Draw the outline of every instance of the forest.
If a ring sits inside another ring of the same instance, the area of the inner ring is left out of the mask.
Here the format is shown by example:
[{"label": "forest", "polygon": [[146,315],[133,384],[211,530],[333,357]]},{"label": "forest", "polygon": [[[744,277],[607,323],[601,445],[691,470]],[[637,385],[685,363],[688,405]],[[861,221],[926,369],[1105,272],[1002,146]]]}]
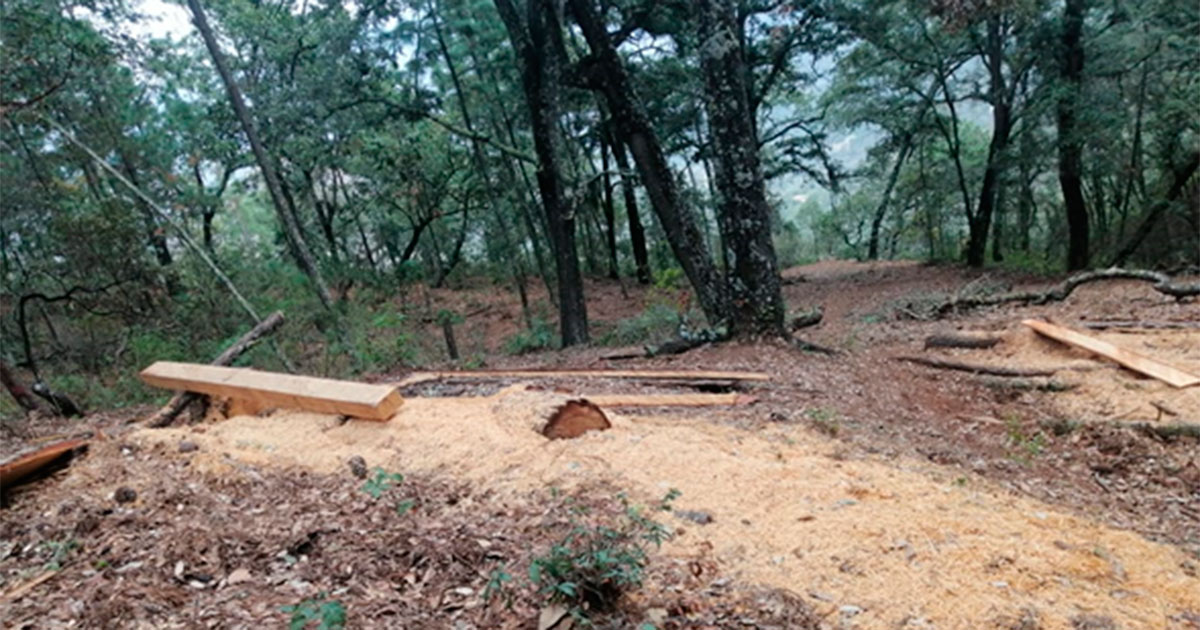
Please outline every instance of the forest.
[{"label": "forest", "polygon": [[18,628],[571,628],[873,630],[1195,630],[1200,610],[1200,2],[1183,0],[5,0],[0,3],[0,512],[0,626]]},{"label": "forest", "polygon": [[182,5],[14,0],[3,7],[2,199],[4,361],[87,398],[102,389],[137,398],[136,384],[88,384],[160,357],[205,355],[276,308],[288,311],[292,331],[272,361],[295,361],[322,373],[356,373],[434,359],[402,338],[419,336],[413,320],[457,322],[470,314],[415,295],[414,286],[441,288],[483,281],[521,296],[523,327],[512,346],[564,347],[612,338],[589,314],[585,278],[684,289],[671,306],[690,334],[737,338],[787,335],[779,269],[822,259],[910,259],[1049,272],[1118,265],[1178,269],[1198,262],[1197,196],[1200,9],[1192,2],[733,2],[543,2],[373,1],[364,3],[223,1]]}]

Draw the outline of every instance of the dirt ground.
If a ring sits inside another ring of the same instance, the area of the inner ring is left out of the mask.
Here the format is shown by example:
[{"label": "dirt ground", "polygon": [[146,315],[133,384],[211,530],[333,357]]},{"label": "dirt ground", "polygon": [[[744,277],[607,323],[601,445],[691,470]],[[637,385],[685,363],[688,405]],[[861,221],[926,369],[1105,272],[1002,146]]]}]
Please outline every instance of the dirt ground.
[{"label": "dirt ground", "polygon": [[[1193,437],[1162,438],[1136,426],[1200,421],[1199,388],[1175,390],[1035,335],[1018,322],[1032,316],[1071,325],[1100,319],[1200,323],[1200,307],[1163,298],[1143,282],[1109,282],[1083,286],[1060,304],[983,309],[938,320],[922,319],[928,305],[951,294],[1046,285],[1046,279],[912,264],[827,262],[786,271],[786,298],[798,311],[819,303],[826,317],[802,336],[842,352],[832,357],[804,353],[783,344],[721,344],[670,357],[621,361],[612,366],[765,370],[772,380],[745,388],[758,402],[730,408],[611,410],[612,430],[569,441],[547,442],[535,433],[537,411],[571,396],[605,392],[687,392],[644,382],[435,383],[411,388],[399,415],[384,424],[284,412],[158,431],[115,432],[69,469],[15,493],[3,515],[0,575],[6,627],[44,627],[82,620],[85,627],[209,627],[241,627],[284,618],[278,607],[325,590],[348,602],[353,627],[520,627],[536,618],[536,601],[526,594],[511,611],[482,603],[489,547],[502,557],[525,559],[555,539],[554,496],[580,496],[603,509],[615,490],[649,502],[675,487],[678,509],[708,516],[700,524],[679,513],[665,517],[677,536],[657,555],[648,589],[628,599],[617,627],[635,627],[652,609],[660,627],[982,628],[1197,628],[1200,622],[1200,443]],[[605,366],[603,347],[511,357],[493,353],[521,322],[516,297],[483,288],[435,295],[438,304],[485,311],[461,324],[459,338],[480,340],[490,366]],[[356,492],[344,464],[352,456],[411,476],[422,518],[398,519]],[[1200,373],[1200,328],[1091,331],[1099,337]],[[897,362],[900,355],[925,355],[1005,367],[1071,366],[1048,379],[1000,379]],[[662,294],[605,283],[589,292],[592,319],[606,323],[633,316]],[[923,350],[926,335],[956,330],[985,331],[1003,337],[991,350]],[[76,540],[81,549],[47,583],[13,599],[8,595],[37,576],[63,540]],[[301,563],[289,565],[275,555],[297,540],[321,539]],[[137,489],[137,500],[117,505],[112,497],[121,486]],[[24,428],[26,438],[63,428]],[[444,587],[435,597],[413,584]]]}]

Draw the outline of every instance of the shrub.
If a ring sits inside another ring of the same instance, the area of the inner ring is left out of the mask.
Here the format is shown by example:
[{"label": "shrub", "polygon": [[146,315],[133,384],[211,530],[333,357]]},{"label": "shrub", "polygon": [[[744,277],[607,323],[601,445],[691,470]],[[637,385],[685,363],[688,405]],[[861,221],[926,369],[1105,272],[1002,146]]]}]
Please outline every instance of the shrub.
[{"label": "shrub", "polygon": [[555,335],[551,327],[544,318],[534,316],[532,320],[532,326],[519,332],[506,340],[504,345],[505,353],[519,355],[553,347]]},{"label": "shrub", "polygon": [[303,630],[315,622],[317,630],[342,630],[346,624],[346,612],[344,607],[339,601],[325,599],[326,595],[322,592],[317,598],[305,600],[295,605],[281,607],[282,612],[290,614],[289,630]]}]

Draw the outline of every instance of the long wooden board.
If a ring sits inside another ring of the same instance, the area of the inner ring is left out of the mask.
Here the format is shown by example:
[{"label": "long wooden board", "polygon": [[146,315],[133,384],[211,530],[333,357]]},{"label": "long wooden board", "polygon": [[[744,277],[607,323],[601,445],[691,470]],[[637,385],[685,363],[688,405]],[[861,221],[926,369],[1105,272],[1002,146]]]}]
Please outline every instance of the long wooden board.
[{"label": "long wooden board", "polygon": [[140,375],[147,384],[167,389],[190,391],[220,397],[245,400],[267,407],[282,407],[312,412],[344,415],[373,420],[386,420],[394,414],[403,401],[395,385],[381,385],[275,373],[241,368],[159,361],[146,368]]},{"label": "long wooden board", "polygon": [[1188,387],[1200,384],[1200,377],[1177,367],[1139,353],[1064,327],[1037,320],[1024,320],[1022,323],[1040,334],[1069,345],[1083,349],[1107,358],[1127,368],[1160,380],[1178,388]]},{"label": "long wooden board", "polygon": [[760,372],[676,370],[640,370],[535,369],[531,370],[474,370],[422,372],[411,375],[406,381],[439,379],[538,378],[599,378],[665,380],[735,381],[766,381],[770,378],[768,374]]},{"label": "long wooden board", "polygon": [[47,445],[34,451],[20,455],[7,462],[0,464],[0,488],[8,488],[16,484],[23,479],[37,472],[70,452],[88,446],[88,439],[70,439]]},{"label": "long wooden board", "polygon": [[601,407],[641,407],[674,406],[692,407],[748,404],[754,402],[757,398],[745,394],[731,393],[721,393],[713,394],[702,393],[698,394],[653,394],[649,395],[635,394],[608,394],[584,395],[580,397]]}]

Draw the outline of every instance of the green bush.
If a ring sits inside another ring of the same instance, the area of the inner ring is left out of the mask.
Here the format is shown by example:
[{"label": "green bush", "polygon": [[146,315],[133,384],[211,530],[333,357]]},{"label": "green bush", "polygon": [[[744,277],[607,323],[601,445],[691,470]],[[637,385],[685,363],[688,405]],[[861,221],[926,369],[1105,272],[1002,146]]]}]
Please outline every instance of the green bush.
[{"label": "green bush", "polygon": [[508,338],[504,344],[504,349],[507,354],[520,355],[555,347],[555,333],[548,323],[544,318],[536,316],[532,318],[532,326]]},{"label": "green bush", "polygon": [[281,611],[290,614],[289,630],[303,630],[310,627],[314,622],[317,630],[342,630],[346,624],[346,612],[344,607],[339,601],[326,599],[324,592],[313,599],[303,600],[298,604],[281,607]]}]

